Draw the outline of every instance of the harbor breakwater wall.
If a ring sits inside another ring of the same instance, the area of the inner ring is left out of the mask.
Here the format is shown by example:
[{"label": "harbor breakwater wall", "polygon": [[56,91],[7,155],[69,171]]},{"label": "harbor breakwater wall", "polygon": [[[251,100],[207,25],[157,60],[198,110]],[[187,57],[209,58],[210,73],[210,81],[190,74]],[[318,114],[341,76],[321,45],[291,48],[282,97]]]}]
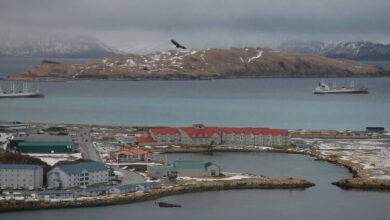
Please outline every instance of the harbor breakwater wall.
[{"label": "harbor breakwater wall", "polygon": [[172,188],[156,189],[140,194],[135,193],[113,197],[106,197],[81,200],[65,201],[52,202],[46,201],[4,201],[0,202],[0,212],[5,212],[27,210],[52,209],[67,208],[89,207],[127,204],[158,199],[167,196],[188,193],[207,191],[232,190],[233,189],[279,189],[302,190],[316,185],[304,179],[294,178],[286,178],[282,179],[276,178],[264,178],[258,179],[219,181],[199,182],[199,183],[184,185],[172,186]]}]

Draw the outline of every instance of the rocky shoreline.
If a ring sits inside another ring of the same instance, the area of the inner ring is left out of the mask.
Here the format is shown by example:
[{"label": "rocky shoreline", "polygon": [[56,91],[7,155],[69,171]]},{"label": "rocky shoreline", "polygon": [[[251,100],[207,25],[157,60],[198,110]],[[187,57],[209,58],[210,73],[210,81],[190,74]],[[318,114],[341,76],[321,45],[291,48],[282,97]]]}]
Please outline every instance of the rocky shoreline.
[{"label": "rocky shoreline", "polygon": [[297,178],[262,178],[260,179],[234,180],[225,181],[217,181],[201,182],[193,184],[173,186],[170,188],[154,189],[144,193],[134,193],[121,196],[105,198],[97,198],[81,200],[52,202],[42,201],[8,201],[0,202],[0,212],[18,211],[25,210],[53,209],[66,208],[71,208],[90,207],[114,205],[127,204],[138,202],[154,200],[162,197],[186,193],[190,193],[208,191],[231,190],[236,189],[279,189],[302,190],[316,185],[306,180]]}]

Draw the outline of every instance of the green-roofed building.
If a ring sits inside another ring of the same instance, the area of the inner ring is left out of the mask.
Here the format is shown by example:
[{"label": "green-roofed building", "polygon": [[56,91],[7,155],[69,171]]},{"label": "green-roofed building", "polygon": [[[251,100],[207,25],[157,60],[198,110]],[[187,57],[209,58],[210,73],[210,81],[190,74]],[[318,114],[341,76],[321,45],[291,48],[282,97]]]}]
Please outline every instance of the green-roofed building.
[{"label": "green-roofed building", "polygon": [[19,142],[16,147],[16,150],[22,153],[72,153],[73,151],[73,143],[71,142]]},{"label": "green-roofed building", "polygon": [[219,166],[213,163],[199,160],[177,160],[170,166],[149,166],[147,170],[149,175],[158,178],[167,177],[167,173],[172,171],[176,171],[178,176],[202,177],[209,176],[219,176],[221,171]]},{"label": "green-roofed building", "polygon": [[21,153],[72,153],[74,150],[74,145],[72,141],[71,137],[63,135],[62,136],[58,135],[27,135],[29,136],[17,137],[10,141],[10,149],[15,150]]}]

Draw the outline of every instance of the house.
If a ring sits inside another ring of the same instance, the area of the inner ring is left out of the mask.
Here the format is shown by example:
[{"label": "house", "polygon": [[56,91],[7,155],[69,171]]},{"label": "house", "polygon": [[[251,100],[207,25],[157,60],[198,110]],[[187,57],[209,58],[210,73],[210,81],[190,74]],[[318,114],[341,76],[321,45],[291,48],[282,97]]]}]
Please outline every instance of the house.
[{"label": "house", "polygon": [[215,176],[219,176],[221,172],[220,167],[214,163],[197,160],[176,160],[172,165],[168,166],[148,166],[147,173],[151,176],[157,178],[164,178],[168,177],[168,172],[177,172],[177,176],[189,176],[196,177]]},{"label": "house", "polygon": [[163,128],[154,128],[150,129],[142,136],[136,138],[136,142],[139,146],[154,145],[165,145],[180,144],[190,146],[199,146],[222,145],[251,145],[274,146],[286,146],[290,144],[290,135],[288,130],[282,129],[256,128],[236,128],[222,127],[206,126],[202,124],[195,124],[190,127],[171,128],[167,127]]},{"label": "house", "polygon": [[58,200],[66,199],[74,199],[76,198],[76,194],[74,191],[56,190],[51,190],[47,191],[39,191],[37,194],[37,198],[40,200],[60,199]]},{"label": "house", "polygon": [[158,182],[145,182],[138,184],[138,185],[140,189],[141,190],[145,191],[158,188],[160,187],[160,183]]},{"label": "house", "polygon": [[3,188],[15,188],[34,189],[41,188],[43,184],[43,168],[37,165],[25,164],[0,164],[0,186]]},{"label": "house", "polygon": [[67,188],[74,187],[87,186],[96,184],[101,183],[105,183],[109,181],[109,170],[106,165],[100,162],[87,162],[85,163],[74,164],[59,166],[54,168],[47,173],[47,182],[48,188]]},{"label": "house", "polygon": [[111,159],[112,159],[118,162],[132,161],[136,162],[141,161],[148,161],[148,152],[138,148],[132,147],[125,147],[121,150],[117,151],[111,151],[109,154]]}]

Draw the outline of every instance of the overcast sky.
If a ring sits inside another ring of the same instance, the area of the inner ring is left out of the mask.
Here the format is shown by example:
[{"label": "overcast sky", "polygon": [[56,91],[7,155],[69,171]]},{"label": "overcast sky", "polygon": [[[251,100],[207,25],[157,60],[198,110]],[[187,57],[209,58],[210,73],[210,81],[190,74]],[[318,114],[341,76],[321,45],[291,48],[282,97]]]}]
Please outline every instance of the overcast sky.
[{"label": "overcast sky", "polygon": [[6,33],[10,36],[28,37],[38,33],[43,33],[49,35],[53,33],[85,34],[94,36],[109,45],[118,49],[132,51],[170,49],[169,39],[173,38],[190,48],[221,47],[266,46],[274,46],[286,39],[322,40],[330,41],[353,40],[369,40],[390,44],[390,0],[191,0],[51,0],[0,0],[0,33]]}]

